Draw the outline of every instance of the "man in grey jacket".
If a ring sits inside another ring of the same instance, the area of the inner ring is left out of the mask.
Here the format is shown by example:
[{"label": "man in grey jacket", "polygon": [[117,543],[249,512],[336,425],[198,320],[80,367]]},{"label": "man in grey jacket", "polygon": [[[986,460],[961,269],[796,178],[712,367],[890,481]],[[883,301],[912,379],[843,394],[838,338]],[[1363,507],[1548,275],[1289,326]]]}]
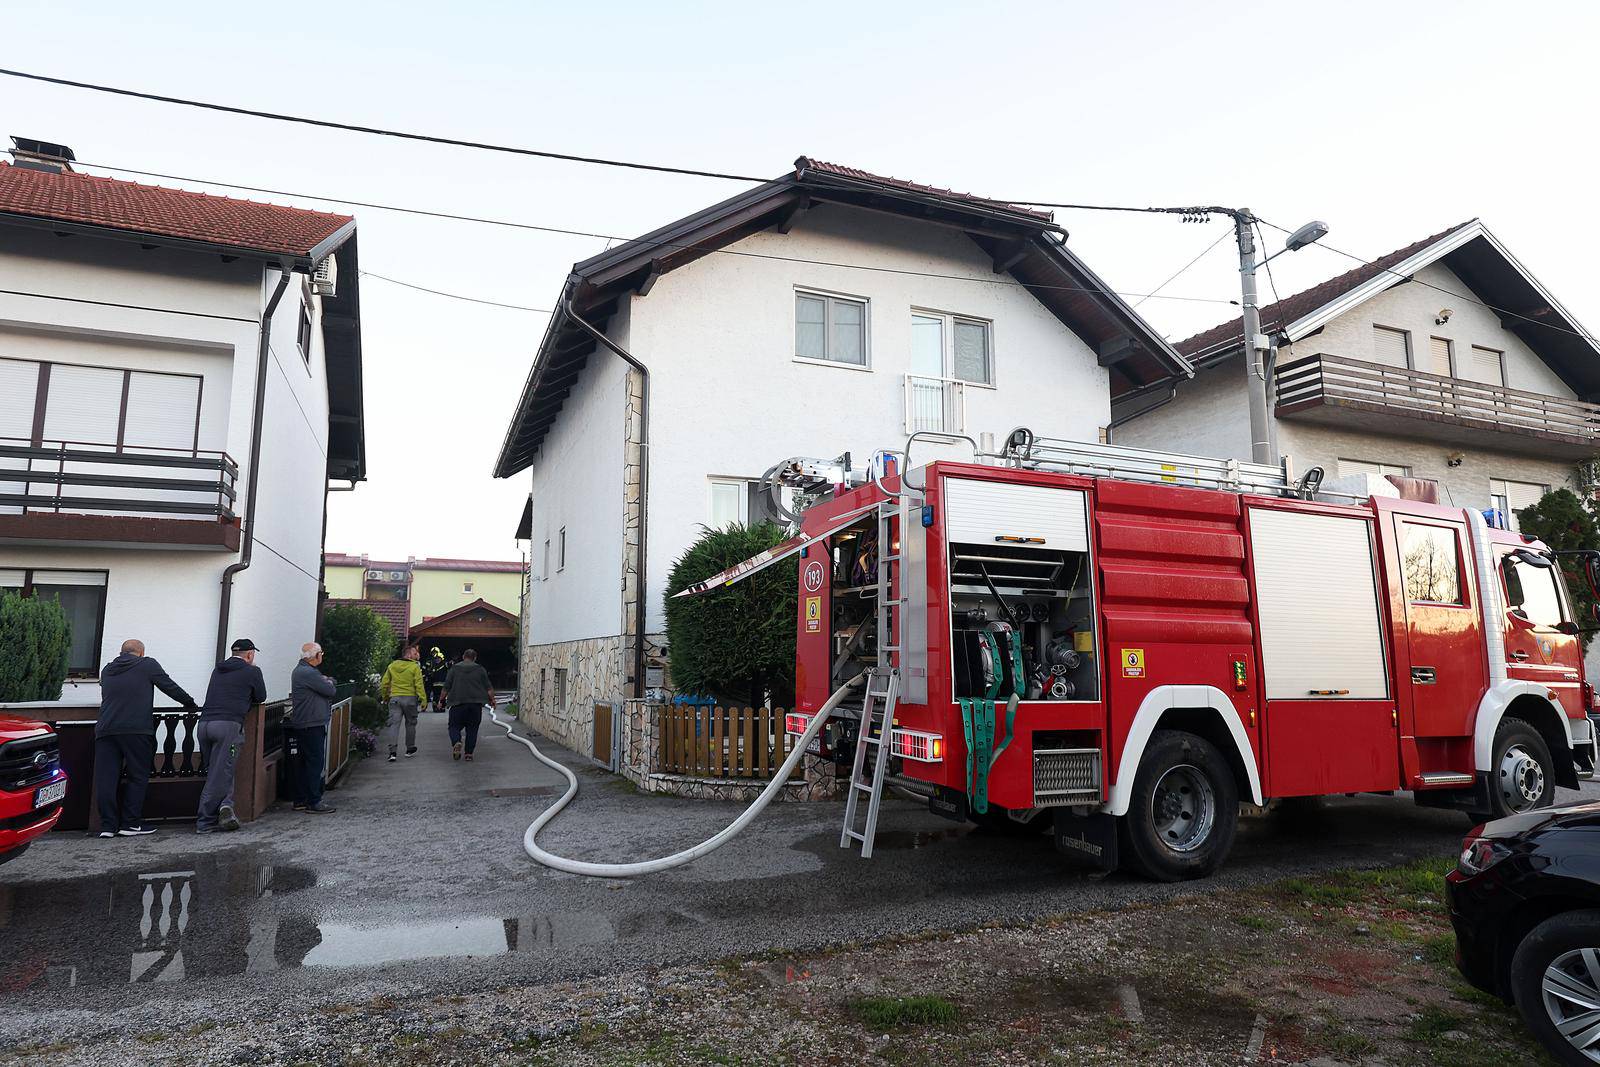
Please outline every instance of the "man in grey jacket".
[{"label": "man in grey jacket", "polygon": [[472,761],[484,705],[494,703],[495,695],[488,672],[478,662],[475,649],[467,649],[462,654],[462,660],[449,669],[443,685],[445,702],[449,710],[447,728],[454,759]]},{"label": "man in grey jacket", "polygon": [[330,813],[337,809],[322,801],[329,725],[331,720],[335,683],[318,669],[324,657],[322,647],[313,641],[302,646],[302,657],[292,673],[291,686],[291,716],[288,727],[298,754],[291,769],[291,781],[294,810],[315,813]]},{"label": "man in grey jacket", "polygon": [[238,830],[241,824],[233,808],[237,758],[244,741],[243,724],[252,705],[263,703],[268,695],[262,671],[254,664],[258,649],[249,638],[239,638],[232,643],[229,656],[213,669],[196,734],[203,756],[207,775],[198,806],[196,833],[207,834],[220,829],[229,831]]}]

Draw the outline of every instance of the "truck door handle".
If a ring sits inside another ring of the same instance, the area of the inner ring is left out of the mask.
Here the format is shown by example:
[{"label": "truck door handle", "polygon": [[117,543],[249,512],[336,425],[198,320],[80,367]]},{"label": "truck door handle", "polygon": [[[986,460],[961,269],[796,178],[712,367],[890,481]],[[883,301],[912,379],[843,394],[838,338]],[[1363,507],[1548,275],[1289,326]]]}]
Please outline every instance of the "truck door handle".
[{"label": "truck door handle", "polygon": [[1432,667],[1411,667],[1411,678],[1414,683],[1419,684],[1436,684],[1436,670]]},{"label": "truck door handle", "polygon": [[1529,659],[1529,653],[1524,650],[1518,649],[1509,653],[1510,658],[1519,661],[1523,661]]}]

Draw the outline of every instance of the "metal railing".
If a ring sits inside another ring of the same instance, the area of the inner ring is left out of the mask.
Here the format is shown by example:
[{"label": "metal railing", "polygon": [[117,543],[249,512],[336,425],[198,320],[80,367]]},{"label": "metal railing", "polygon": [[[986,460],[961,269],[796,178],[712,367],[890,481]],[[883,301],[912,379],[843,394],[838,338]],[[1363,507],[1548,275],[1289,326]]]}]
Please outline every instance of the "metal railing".
[{"label": "metal railing", "polygon": [[998,453],[979,453],[979,458],[1002,465],[1030,469],[1272,495],[1284,495],[1295,489],[1287,461],[1278,465],[1196,456],[1171,452],[1033,436],[1029,435],[1025,444],[1010,444]]},{"label": "metal railing", "polygon": [[1591,445],[1600,445],[1600,405],[1323,353],[1284,364],[1276,372],[1276,402],[1278,415],[1286,415],[1327,403],[1397,414],[1402,416],[1476,426],[1488,430],[1558,437]]},{"label": "metal railing", "polygon": [[908,374],[905,378],[905,424],[907,433],[927,432],[960,434],[964,432],[964,382],[958,379],[912,375]]},{"label": "metal railing", "polygon": [[233,518],[238,466],[225,452],[152,448],[124,448],[88,442],[50,441],[36,445],[25,439],[0,437],[0,514],[83,512],[125,515],[164,515]]}]

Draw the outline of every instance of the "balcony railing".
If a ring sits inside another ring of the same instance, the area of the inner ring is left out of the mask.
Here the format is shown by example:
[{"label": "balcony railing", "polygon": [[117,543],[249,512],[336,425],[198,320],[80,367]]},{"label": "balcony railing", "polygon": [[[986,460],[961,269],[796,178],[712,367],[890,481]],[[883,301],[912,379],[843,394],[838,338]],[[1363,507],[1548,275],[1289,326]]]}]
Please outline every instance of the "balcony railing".
[{"label": "balcony railing", "polygon": [[93,443],[50,441],[35,445],[24,439],[0,438],[0,515],[79,514],[232,519],[238,466],[223,452],[150,448],[117,448]]},{"label": "balcony railing", "polygon": [[1281,365],[1276,374],[1276,411],[1279,416],[1316,415],[1319,409],[1345,409],[1360,414],[1345,421],[1374,428],[1374,416],[1434,422],[1439,438],[1470,441],[1509,443],[1505,436],[1531,438],[1562,447],[1562,454],[1586,454],[1600,447],[1600,405],[1359,360],[1323,353]]},{"label": "balcony railing", "polygon": [[964,382],[957,379],[905,375],[906,433],[925,432],[958,434],[964,432]]}]

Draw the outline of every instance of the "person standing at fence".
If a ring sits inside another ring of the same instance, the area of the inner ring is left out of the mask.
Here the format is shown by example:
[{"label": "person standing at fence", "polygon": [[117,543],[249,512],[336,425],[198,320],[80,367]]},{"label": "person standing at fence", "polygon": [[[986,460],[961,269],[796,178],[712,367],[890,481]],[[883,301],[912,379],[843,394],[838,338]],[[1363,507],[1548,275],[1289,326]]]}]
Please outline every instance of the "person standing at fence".
[{"label": "person standing at fence", "polygon": [[212,833],[219,827],[225,830],[239,830],[240,824],[234,810],[234,789],[237,760],[244,738],[244,722],[251,705],[266,702],[267,691],[262,672],[255,664],[257,649],[251,640],[242,637],[230,645],[231,655],[216,666],[212,673],[197,730],[197,736],[206,767],[206,780],[199,803],[196,826],[197,833]]},{"label": "person standing at fence", "polygon": [[335,807],[322,803],[329,727],[332,716],[332,704],[336,691],[335,682],[318,670],[325,654],[319,644],[311,642],[302,645],[302,656],[291,675],[291,715],[289,726],[297,751],[291,777],[294,810],[321,814],[335,811]]},{"label": "person standing at fence", "polygon": [[400,721],[404,718],[406,751],[408,757],[416,755],[416,727],[419,710],[427,701],[426,685],[419,665],[420,651],[416,644],[408,644],[402,649],[401,657],[391,662],[380,680],[379,697],[388,705],[388,718],[384,733],[388,748],[388,759],[391,763],[397,760]]},{"label": "person standing at fence", "polygon": [[485,703],[493,704],[495,696],[487,670],[477,662],[477,653],[473,648],[462,652],[462,660],[449,669],[444,682],[444,698],[448,709],[448,732],[454,759],[472,761]]},{"label": "person standing at fence", "polygon": [[118,656],[104,666],[100,674],[101,704],[95,729],[93,781],[100,821],[99,838],[142,836],[155,831],[143,821],[143,804],[152,770],[155,752],[154,690],[158,688],[188,710],[199,710],[193,698],[167,675],[158,661],[146,656],[143,642],[133,638],[123,642]]}]

